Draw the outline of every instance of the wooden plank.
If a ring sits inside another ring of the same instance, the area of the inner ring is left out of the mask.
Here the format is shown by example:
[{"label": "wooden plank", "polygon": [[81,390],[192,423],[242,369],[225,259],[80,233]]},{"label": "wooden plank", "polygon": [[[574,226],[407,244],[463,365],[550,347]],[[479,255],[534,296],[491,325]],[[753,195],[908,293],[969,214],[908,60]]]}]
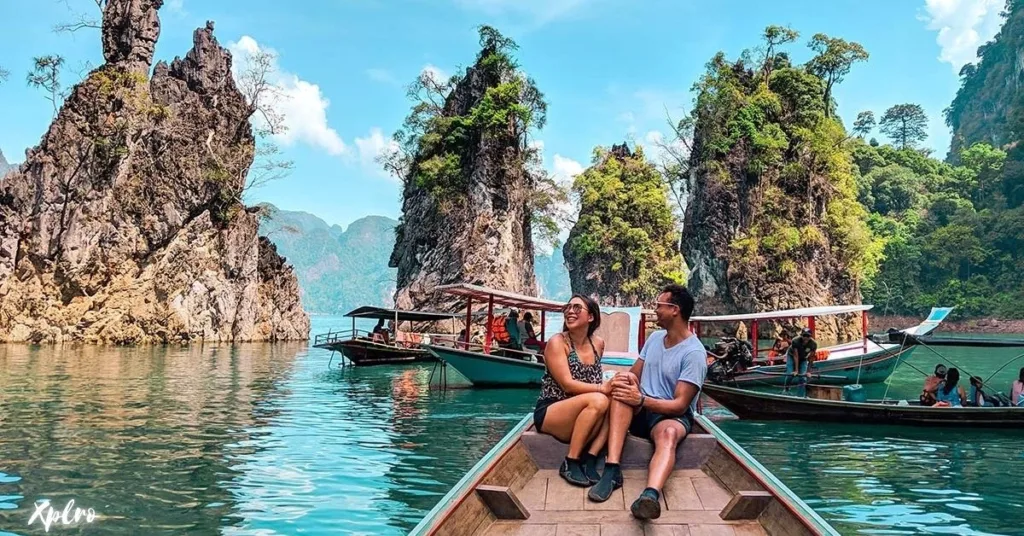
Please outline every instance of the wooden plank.
[{"label": "wooden plank", "polygon": [[601,532],[600,524],[558,524],[556,531],[556,536],[600,536]]},{"label": "wooden plank", "polygon": [[693,485],[692,478],[686,477],[678,477],[673,474],[666,483],[663,493],[668,510],[703,510],[704,506],[701,502]]},{"label": "wooden plank", "polygon": [[485,485],[506,486],[515,491],[520,490],[530,479],[537,470],[537,467],[530,458],[525,446],[520,442],[514,446],[498,463],[491,472],[480,483]]},{"label": "wooden plank", "polygon": [[517,494],[521,501],[528,511],[536,511],[545,509],[545,505],[547,490],[547,478],[540,477],[536,474]]},{"label": "wooden plank", "polygon": [[[628,510],[620,511],[585,511],[581,510],[565,511],[545,510],[537,512],[531,512],[530,518],[520,522],[526,524],[588,524],[592,523],[603,524],[629,523],[636,521]],[[696,524],[711,525],[717,524],[728,525],[746,524],[750,521],[736,521],[722,520],[719,516],[717,511],[667,511],[663,510],[659,518],[645,522],[647,523],[673,525],[692,525]]]},{"label": "wooden plank", "polygon": [[469,494],[459,507],[449,515],[438,528],[437,534],[460,536],[477,534],[484,531],[493,520],[491,513],[480,497],[475,494]]},{"label": "wooden plank", "polygon": [[770,502],[774,500],[774,496],[767,492],[759,491],[741,491],[736,493],[730,501],[723,509],[720,514],[723,519],[730,520],[752,520],[757,519],[766,508]]},{"label": "wooden plank", "polygon": [[741,465],[719,446],[709,455],[702,468],[707,475],[714,478],[728,491],[732,493],[740,491],[766,491],[760,483]]},{"label": "wooden plank", "polygon": [[523,505],[518,498],[508,487],[500,486],[480,485],[476,487],[476,492],[481,498],[495,517],[500,520],[520,520],[529,518],[529,512]]},{"label": "wooden plank", "polygon": [[601,536],[645,536],[644,526],[639,520],[632,523],[610,523],[601,525]]},{"label": "wooden plank", "polygon": [[736,534],[734,528],[730,526],[720,525],[691,525],[689,528],[691,536],[735,536]]},{"label": "wooden plank", "polygon": [[808,384],[806,387],[807,397],[815,399],[841,401],[842,399],[842,386],[833,386]]},{"label": "wooden plank", "polygon": [[690,536],[690,533],[688,525],[664,525],[648,524],[645,528],[645,536]]},{"label": "wooden plank", "polygon": [[811,536],[815,534],[809,529],[779,501],[775,500],[770,502],[763,513],[757,519],[767,534],[784,534],[788,536]]},{"label": "wooden plank", "polygon": [[548,479],[545,507],[546,511],[584,510],[584,504],[587,488],[573,486],[560,477]]},{"label": "wooden plank", "polygon": [[516,522],[495,522],[483,536],[556,536],[556,524],[536,525],[527,525]]},{"label": "wooden plank", "polygon": [[732,497],[719,483],[710,478],[697,478],[692,480],[693,485],[702,504],[706,510],[711,510],[718,512],[728,504]]},{"label": "wooden plank", "polygon": [[[538,469],[558,469],[568,452],[568,445],[547,434],[528,431],[522,434],[522,444],[528,455]],[[708,457],[717,447],[717,440],[710,434],[693,433],[686,437],[677,447],[675,469],[699,469]],[[653,454],[653,442],[632,436],[627,436],[620,464],[623,470],[638,469],[646,469]]]},{"label": "wooden plank", "polygon": [[733,527],[736,534],[736,536],[768,536],[768,534],[760,524],[756,522],[753,522],[745,525],[737,525]]}]

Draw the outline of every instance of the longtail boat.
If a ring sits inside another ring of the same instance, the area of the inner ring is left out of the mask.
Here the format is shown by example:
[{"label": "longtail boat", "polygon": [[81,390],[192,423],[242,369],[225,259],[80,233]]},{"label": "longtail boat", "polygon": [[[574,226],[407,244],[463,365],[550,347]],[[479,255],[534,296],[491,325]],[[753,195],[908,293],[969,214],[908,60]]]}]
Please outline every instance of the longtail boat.
[{"label": "longtail boat", "polygon": [[1024,428],[1024,407],[943,407],[921,406],[918,401],[890,400],[869,400],[865,402],[855,402],[840,400],[798,397],[779,394],[759,392],[706,383],[702,392],[742,419],[818,421],[844,423],[908,425],[938,427],[1005,428]]},{"label": "longtail boat", "polygon": [[652,443],[628,435],[621,464],[625,483],[605,504],[588,502],[585,488],[570,486],[557,474],[568,447],[547,435],[536,433],[530,414],[489,451],[434,507],[410,533],[415,536],[512,535],[604,534],[625,535],[664,534],[779,535],[839,535],[831,526],[750,455],[703,415],[697,415],[694,430],[680,443],[676,455],[676,464],[663,493],[661,517],[643,523],[630,516],[629,505],[646,485],[646,469],[653,450]]},{"label": "longtail boat", "polygon": [[[807,374],[815,383],[827,385],[865,384],[885,381],[892,374],[900,360],[908,359],[919,343],[919,339],[933,332],[953,308],[933,308],[927,318],[917,326],[889,332],[887,339],[875,340],[868,335],[867,312],[873,305],[847,305],[815,307],[745,314],[714,316],[694,316],[691,320],[691,328],[698,332],[702,323],[717,322],[749,322],[751,338],[754,343],[754,360],[758,358],[757,339],[758,321],[779,321],[806,318],[813,335],[816,318],[823,316],[861,313],[864,336],[862,340],[843,343],[819,349],[818,354],[823,358],[811,361]],[[787,376],[785,364],[770,365],[755,365],[730,376],[726,384],[731,385],[784,385]]]},{"label": "longtail boat", "polygon": [[400,322],[436,322],[453,320],[455,314],[434,312],[399,310],[368,306],[362,306],[344,315],[352,319],[352,326],[350,330],[334,331],[318,335],[314,339],[314,347],[339,352],[352,363],[357,366],[406,363],[435,360],[434,356],[422,347],[423,333],[398,331],[387,338],[367,331],[356,329],[356,319],[394,320],[396,328]]}]

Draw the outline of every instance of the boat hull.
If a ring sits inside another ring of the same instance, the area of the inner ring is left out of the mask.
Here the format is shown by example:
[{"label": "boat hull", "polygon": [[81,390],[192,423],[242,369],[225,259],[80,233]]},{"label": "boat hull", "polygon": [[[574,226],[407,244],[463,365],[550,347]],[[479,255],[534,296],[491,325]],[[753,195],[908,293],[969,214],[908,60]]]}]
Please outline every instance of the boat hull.
[{"label": "boat hull", "polygon": [[449,347],[430,345],[424,345],[424,348],[437,358],[454,368],[476,387],[523,387],[539,385],[546,369],[543,364],[530,362],[522,360],[456,349]]},{"label": "boat hull", "polygon": [[1024,428],[1024,408],[931,407],[915,405],[898,406],[893,400],[883,404],[879,402],[851,402],[805,398],[769,393],[764,393],[710,384],[705,384],[702,392],[742,419],[761,420],[791,420],[879,425],[883,424],[940,427],[1005,428]]},{"label": "boat hull", "polygon": [[409,348],[395,347],[358,339],[351,339],[318,346],[325,349],[339,352],[352,363],[357,366],[363,366],[412,363],[419,362],[432,362],[436,360],[434,356],[421,347]]},{"label": "boat hull", "polygon": [[[891,375],[900,360],[909,358],[914,349],[913,346],[902,347],[894,346],[865,354],[831,359],[811,363],[808,373],[813,383],[827,385],[845,385],[857,383],[863,384],[883,382]],[[778,365],[754,367],[737,375],[726,383],[730,385],[751,386],[784,385],[786,380],[786,365]]]}]

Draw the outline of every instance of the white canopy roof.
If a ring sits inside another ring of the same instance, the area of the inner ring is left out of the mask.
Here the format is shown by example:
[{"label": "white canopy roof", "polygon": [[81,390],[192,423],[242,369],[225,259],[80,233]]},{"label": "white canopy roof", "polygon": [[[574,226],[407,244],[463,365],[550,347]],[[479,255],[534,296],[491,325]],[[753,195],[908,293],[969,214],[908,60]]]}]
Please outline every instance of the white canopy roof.
[{"label": "white canopy roof", "polygon": [[872,309],[874,305],[866,304],[859,305],[821,306],[754,313],[712,316],[692,316],[690,321],[716,322],[762,320],[804,317],[812,317],[856,313]]}]

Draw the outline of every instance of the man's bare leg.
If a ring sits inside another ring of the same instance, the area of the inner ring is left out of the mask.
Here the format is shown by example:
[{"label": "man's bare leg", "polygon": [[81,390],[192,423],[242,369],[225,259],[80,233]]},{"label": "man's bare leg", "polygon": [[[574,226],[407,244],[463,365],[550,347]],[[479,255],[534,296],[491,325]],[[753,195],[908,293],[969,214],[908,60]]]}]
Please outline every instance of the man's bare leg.
[{"label": "man's bare leg", "polygon": [[661,509],[660,500],[664,486],[674,467],[676,447],[686,434],[686,429],[682,424],[673,419],[666,419],[657,423],[652,430],[651,435],[655,447],[653,456],[649,465],[647,487],[631,506],[631,511],[634,517],[643,520],[660,518]]}]

